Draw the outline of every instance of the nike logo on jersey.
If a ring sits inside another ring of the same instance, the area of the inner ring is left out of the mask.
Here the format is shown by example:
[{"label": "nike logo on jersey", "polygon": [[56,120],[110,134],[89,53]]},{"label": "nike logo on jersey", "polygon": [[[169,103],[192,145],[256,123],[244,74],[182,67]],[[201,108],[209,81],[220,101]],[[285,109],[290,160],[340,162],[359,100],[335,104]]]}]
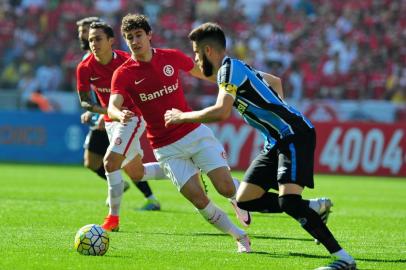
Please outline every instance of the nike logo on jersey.
[{"label": "nike logo on jersey", "polygon": [[141,82],[145,80],[145,78],[142,79],[137,81],[137,80],[133,82],[137,85],[141,83]]},{"label": "nike logo on jersey", "polygon": [[101,77],[90,77],[90,80],[93,81],[97,80]]}]

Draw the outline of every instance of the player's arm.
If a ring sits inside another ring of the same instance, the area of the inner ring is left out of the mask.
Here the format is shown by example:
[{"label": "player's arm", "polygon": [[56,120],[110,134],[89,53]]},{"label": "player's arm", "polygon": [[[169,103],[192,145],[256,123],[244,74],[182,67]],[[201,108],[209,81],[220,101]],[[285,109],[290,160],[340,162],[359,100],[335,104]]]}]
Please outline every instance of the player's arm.
[{"label": "player's arm", "polygon": [[278,93],[279,97],[283,99],[284,97],[282,82],[280,78],[271,74],[260,71],[259,72],[261,75],[274,90]]},{"label": "player's arm", "polygon": [[94,99],[92,96],[90,81],[90,70],[81,63],[77,67],[76,71],[77,83],[77,88],[80,101],[80,106],[84,109],[91,112],[102,114],[106,114],[107,112],[106,108],[101,107]]},{"label": "player's arm", "polygon": [[107,114],[107,109],[102,107],[98,104],[94,102],[90,91],[78,91],[79,93],[80,104],[82,108],[88,111],[101,114]]},{"label": "player's arm", "polygon": [[125,109],[124,110],[122,106],[124,102],[124,97],[120,94],[111,94],[109,101],[108,109],[107,110],[109,118],[114,121],[118,121],[124,124],[128,122],[135,114],[131,111]]},{"label": "player's arm", "polygon": [[198,111],[184,112],[177,109],[167,110],[165,114],[165,125],[184,123],[191,122],[196,122],[201,123],[221,121],[226,119],[230,116],[233,106],[234,100],[233,96],[229,95],[224,91],[219,91],[218,97],[215,105],[206,108]]}]

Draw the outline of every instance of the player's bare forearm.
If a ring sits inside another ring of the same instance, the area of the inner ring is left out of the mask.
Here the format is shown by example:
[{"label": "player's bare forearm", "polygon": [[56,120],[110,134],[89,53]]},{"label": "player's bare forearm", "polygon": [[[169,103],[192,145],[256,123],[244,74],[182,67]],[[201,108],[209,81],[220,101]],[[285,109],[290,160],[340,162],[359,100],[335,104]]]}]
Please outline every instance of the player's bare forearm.
[{"label": "player's bare forearm", "polygon": [[262,72],[260,73],[267,82],[278,94],[283,100],[284,96],[283,89],[282,85],[282,82],[280,78],[274,75],[268,73]]},{"label": "player's bare forearm", "polygon": [[109,118],[114,121],[120,121],[121,110],[115,106],[111,104],[109,104],[108,110],[107,110]]},{"label": "player's bare forearm", "polygon": [[124,99],[122,95],[118,94],[112,94],[110,97],[108,109],[108,115],[111,120],[120,122],[124,124],[125,123],[129,121],[134,115],[134,113],[128,110],[124,109],[123,108]]},{"label": "player's bare forearm", "polygon": [[82,108],[88,111],[101,114],[107,114],[107,109],[102,107],[98,104],[93,102],[91,97],[90,92],[79,92],[80,104]]},{"label": "player's bare forearm", "polygon": [[167,126],[172,124],[176,124],[189,122],[206,123],[213,122],[222,121],[226,119],[230,116],[232,110],[232,106],[234,99],[230,96],[220,92],[217,101],[215,105],[206,108],[199,111],[183,112],[177,109],[167,110],[164,116],[165,120],[165,125]]}]

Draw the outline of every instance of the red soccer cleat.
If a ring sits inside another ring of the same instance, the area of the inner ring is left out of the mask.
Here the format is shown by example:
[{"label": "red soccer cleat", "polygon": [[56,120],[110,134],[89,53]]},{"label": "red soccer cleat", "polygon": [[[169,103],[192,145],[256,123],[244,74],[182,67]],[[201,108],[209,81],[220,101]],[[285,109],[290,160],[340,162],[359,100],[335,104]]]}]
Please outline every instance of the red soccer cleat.
[{"label": "red soccer cleat", "polygon": [[108,231],[116,232],[119,231],[119,216],[108,215],[104,220],[104,223],[102,224],[102,228]]}]

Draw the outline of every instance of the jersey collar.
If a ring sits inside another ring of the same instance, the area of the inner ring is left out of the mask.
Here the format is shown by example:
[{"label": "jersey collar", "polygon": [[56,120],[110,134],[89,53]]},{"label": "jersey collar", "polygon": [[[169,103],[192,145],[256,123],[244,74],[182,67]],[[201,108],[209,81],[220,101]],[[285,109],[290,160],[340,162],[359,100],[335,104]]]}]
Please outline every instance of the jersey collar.
[{"label": "jersey collar", "polygon": [[223,59],[222,60],[222,65],[224,65],[226,60],[230,58],[229,56],[225,55]]}]

